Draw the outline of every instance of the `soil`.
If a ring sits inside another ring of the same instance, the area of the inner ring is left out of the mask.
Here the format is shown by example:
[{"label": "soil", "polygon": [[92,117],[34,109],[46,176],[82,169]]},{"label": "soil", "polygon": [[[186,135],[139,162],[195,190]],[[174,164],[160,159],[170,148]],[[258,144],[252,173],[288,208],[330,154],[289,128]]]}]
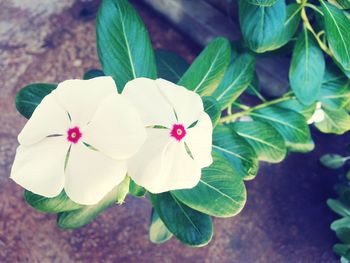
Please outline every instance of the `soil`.
[{"label": "soil", "polygon": [[[350,140],[350,134],[342,136],[325,135],[312,130],[317,148],[309,154],[292,154],[282,163],[275,165],[261,164],[260,171],[256,179],[246,183],[248,190],[248,202],[242,213],[235,217],[223,219],[214,219],[215,234],[211,243],[203,248],[190,248],[184,246],[174,239],[163,245],[155,245],[149,242],[147,232],[151,208],[148,200],[129,197],[123,205],[110,208],[88,226],[77,230],[62,231],[55,226],[55,216],[37,212],[26,204],[23,199],[23,189],[9,179],[10,169],[18,143],[16,137],[26,121],[16,111],[14,104],[15,93],[30,82],[57,82],[72,78],[81,78],[85,70],[100,67],[96,53],[95,40],[95,16],[99,1],[92,0],[63,0],[59,1],[43,0],[22,1],[18,0],[0,0],[0,102],[0,262],[135,262],[139,263],[160,262],[221,262],[264,262],[268,263],[293,262],[338,262],[331,249],[336,240],[335,236],[329,229],[330,222],[337,217],[325,206],[326,199],[334,194],[332,190],[338,172],[322,168],[317,159],[326,152],[340,152]],[[177,52],[190,62],[200,52],[200,48],[178,32],[170,25],[151,10],[137,1],[132,1],[148,28],[155,48],[162,48]]]}]

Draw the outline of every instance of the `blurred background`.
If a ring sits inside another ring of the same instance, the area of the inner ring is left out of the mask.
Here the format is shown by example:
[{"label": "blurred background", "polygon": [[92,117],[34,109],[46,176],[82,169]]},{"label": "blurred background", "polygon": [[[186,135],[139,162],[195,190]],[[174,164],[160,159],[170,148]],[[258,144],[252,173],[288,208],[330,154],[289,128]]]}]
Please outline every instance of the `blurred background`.
[{"label": "blurred background", "polygon": [[[282,163],[275,165],[261,163],[259,173],[255,181],[247,182],[248,200],[242,213],[232,218],[214,220],[215,233],[212,242],[204,248],[187,248],[174,239],[162,245],[155,245],[149,242],[147,233],[151,209],[148,200],[128,197],[124,205],[111,207],[91,224],[78,230],[62,231],[55,226],[55,216],[38,213],[23,202],[23,190],[8,178],[17,145],[17,136],[26,121],[14,108],[15,93],[27,84],[35,82],[57,82],[73,78],[82,78],[84,72],[93,68],[100,68],[96,52],[95,39],[95,19],[99,0],[0,0],[0,262],[153,262],[218,262],[222,263],[229,262],[338,262],[331,249],[337,238],[328,226],[336,217],[326,206],[327,198],[334,196],[333,186],[337,179],[337,172],[322,167],[318,160],[321,155],[330,152],[342,153],[350,135],[338,136],[322,134],[312,129],[316,149],[308,154],[292,154]],[[213,36],[222,35],[234,41],[240,37],[234,1],[223,0],[130,0],[140,14],[149,31],[154,47],[177,52],[190,63]],[[259,76],[265,76],[269,84],[264,92],[274,95],[284,89],[283,83],[289,68],[283,60],[278,62],[279,76],[274,69],[277,61],[261,60]]]}]

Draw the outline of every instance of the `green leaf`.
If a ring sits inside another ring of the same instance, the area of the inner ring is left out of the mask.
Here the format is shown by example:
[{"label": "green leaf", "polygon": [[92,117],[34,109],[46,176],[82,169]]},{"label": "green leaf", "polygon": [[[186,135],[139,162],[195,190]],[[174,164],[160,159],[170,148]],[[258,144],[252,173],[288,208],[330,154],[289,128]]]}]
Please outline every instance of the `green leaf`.
[{"label": "green leaf", "polygon": [[161,78],[165,79],[174,83],[177,83],[185,72],[188,69],[189,65],[182,57],[177,54],[173,52],[162,50],[156,50],[155,54],[158,74],[158,77]]},{"label": "green leaf", "polygon": [[[345,163],[347,159],[342,156],[337,154],[324,154],[320,159],[321,164],[328,168],[335,169],[341,168]],[[350,212],[349,215],[350,217]]]},{"label": "green leaf", "polygon": [[98,11],[96,24],[97,44],[97,48],[98,54],[104,73],[109,76],[113,77],[117,85],[119,92],[121,92],[127,82],[135,78],[140,77],[156,78],[156,66],[155,59],[151,43],[146,29],[139,16],[132,6],[125,0],[103,0]]},{"label": "green leaf", "polygon": [[350,0],[331,0],[328,2],[335,3],[338,8],[343,9],[350,9]]},{"label": "green leaf", "polygon": [[216,88],[220,82],[230,61],[230,53],[231,55],[230,43],[224,38],[216,38],[204,49],[181,78],[178,84],[198,93],[203,96],[211,95]]},{"label": "green leaf", "polygon": [[232,60],[231,63],[226,71],[222,81],[214,92],[212,96],[218,100],[221,105],[221,110],[227,107],[240,96],[249,85],[254,77],[255,67],[255,57],[248,53],[236,55]]},{"label": "green leaf", "polygon": [[[341,260],[341,263],[346,262],[348,263],[350,259],[350,245],[348,244],[335,244],[333,247],[333,249],[334,253],[340,256],[344,257],[344,260]],[[344,261],[345,260],[347,261]]]},{"label": "green leaf", "polygon": [[299,101],[306,105],[309,105],[316,101],[319,96],[319,93],[325,69],[325,62],[323,54],[316,41],[306,27],[304,27],[300,34],[294,48],[289,73],[289,77],[292,89]]},{"label": "green leaf", "polygon": [[202,97],[205,113],[206,112],[210,117],[214,128],[217,124],[221,116],[221,110],[220,105],[216,100],[216,99],[210,96],[204,96],[206,97]]},{"label": "green leaf", "polygon": [[258,169],[258,159],[253,149],[248,142],[238,135],[235,131],[228,127],[223,125],[218,125],[213,132],[213,150],[219,153],[228,159],[233,167],[233,170],[235,174],[246,180],[252,179],[256,176]]},{"label": "green leaf", "polygon": [[345,14],[345,13],[327,2],[321,1],[322,8],[324,16],[326,36],[329,44],[329,47],[333,54],[336,60],[343,66],[345,70],[350,70],[350,35],[349,31],[350,25],[350,20]]},{"label": "green leaf", "polygon": [[292,110],[297,112],[304,116],[305,119],[308,120],[311,118],[315,111],[316,107],[316,103],[306,106],[300,102],[295,98],[293,99],[292,99],[278,103],[276,106]]},{"label": "green leaf", "polygon": [[38,106],[44,97],[52,92],[57,86],[57,84],[35,83],[36,84],[31,84],[25,87],[18,92],[15,99],[17,111],[18,110],[25,118],[29,119],[37,106]]},{"label": "green leaf", "polygon": [[88,71],[84,74],[83,79],[86,80],[98,77],[105,76],[105,75],[102,70],[96,69],[92,69]]},{"label": "green leaf", "polygon": [[246,200],[246,189],[241,177],[236,175],[228,160],[219,154],[214,152],[213,157],[213,164],[209,167],[203,169],[200,181],[194,188],[181,190],[172,191],[172,193],[175,197],[188,206],[196,210],[209,215],[219,217],[230,217],[239,213],[244,207]]},{"label": "green leaf", "polygon": [[150,241],[156,244],[161,244],[167,241],[173,236],[172,234],[167,228],[162,221],[157,213],[153,208],[152,210],[151,217],[151,221],[149,229],[149,237]]},{"label": "green leaf", "polygon": [[332,199],[328,199],[327,202],[327,204],[331,209],[333,211],[339,215],[343,216],[344,217],[350,217],[350,209],[349,207],[338,200]]},{"label": "green leaf", "polygon": [[128,192],[129,186],[129,177],[126,178],[121,184],[117,186],[101,200],[98,204],[94,205],[85,206],[77,210],[69,212],[65,212],[58,214],[57,223],[60,228],[67,229],[79,228],[91,222],[101,213],[106,209],[112,205],[118,203],[122,203],[125,197]]},{"label": "green leaf", "polygon": [[274,4],[277,0],[246,0],[251,4],[261,6],[270,6]]},{"label": "green leaf", "polygon": [[269,162],[273,163],[277,163],[281,161],[285,158],[287,151],[283,137],[279,133],[278,131],[269,124],[263,122],[255,121],[249,122],[238,122],[232,123],[230,127],[239,135],[245,139],[253,148],[257,155],[260,160]]},{"label": "green leaf", "polygon": [[336,232],[337,237],[343,242],[349,244],[350,242],[350,218],[348,217],[344,217],[344,218],[334,221],[331,225],[331,229]]},{"label": "green leaf", "polygon": [[63,190],[58,196],[52,198],[48,198],[40,195],[35,194],[29,191],[25,190],[24,193],[24,197],[26,202],[38,211],[50,213],[55,213],[75,210],[83,207],[83,205],[78,204],[69,199],[69,198]]},{"label": "green leaf", "polygon": [[275,106],[270,106],[250,113],[253,119],[265,122],[271,125],[281,134],[285,141],[287,148],[292,151],[301,152],[306,152],[310,151],[314,148],[314,144],[311,138],[309,128],[304,117],[300,114],[294,111],[282,108]]},{"label": "green leaf", "polygon": [[171,233],[183,243],[190,246],[194,246],[198,247],[203,246],[209,243],[213,234],[213,228],[211,219],[209,216],[192,209],[178,201],[169,191],[161,194],[150,194],[151,201],[154,208],[165,225]]},{"label": "green leaf", "polygon": [[280,38],[280,34],[284,28],[284,23],[286,20],[286,5],[284,0],[277,0],[276,3],[269,7],[253,5],[248,2],[249,1],[241,0],[239,2],[239,15],[240,25],[244,40],[249,48],[258,53],[262,53],[270,50],[274,50],[280,46],[276,44]]},{"label": "green leaf", "polygon": [[145,195],[146,191],[146,189],[138,185],[131,179],[130,178],[129,193],[132,195],[136,197],[143,197]]},{"label": "green leaf", "polygon": [[331,133],[340,135],[350,130],[350,117],[347,111],[341,108],[339,109],[333,109],[329,107],[323,106],[322,105],[322,109],[324,113],[324,117],[323,121],[319,122],[316,122],[315,125],[321,132],[326,133]]}]

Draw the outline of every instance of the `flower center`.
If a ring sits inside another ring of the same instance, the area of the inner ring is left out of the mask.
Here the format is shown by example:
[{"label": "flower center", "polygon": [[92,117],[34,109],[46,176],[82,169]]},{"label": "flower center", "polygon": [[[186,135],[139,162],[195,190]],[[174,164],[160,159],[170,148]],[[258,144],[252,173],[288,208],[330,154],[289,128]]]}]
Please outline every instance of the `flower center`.
[{"label": "flower center", "polygon": [[72,143],[74,143],[74,144],[78,142],[82,136],[82,134],[79,128],[80,127],[72,127],[74,128],[70,128],[67,132],[67,140]]},{"label": "flower center", "polygon": [[180,141],[184,138],[186,134],[186,130],[182,124],[174,124],[172,129],[170,133],[171,137],[173,137],[177,140]]}]

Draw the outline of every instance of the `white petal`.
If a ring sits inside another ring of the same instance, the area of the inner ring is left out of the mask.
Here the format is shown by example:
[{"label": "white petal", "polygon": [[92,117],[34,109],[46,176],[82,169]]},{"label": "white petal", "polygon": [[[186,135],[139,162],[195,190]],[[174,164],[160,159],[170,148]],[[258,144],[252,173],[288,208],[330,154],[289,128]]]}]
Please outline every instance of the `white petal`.
[{"label": "white petal", "polygon": [[104,155],[100,152],[90,149],[81,143],[76,143],[78,144],[72,145],[66,170],[65,190],[70,199],[77,203],[87,205],[92,205],[97,203],[117,185],[126,177],[126,162],[114,160]]},{"label": "white petal", "polygon": [[66,155],[69,148],[69,144],[64,136],[54,137],[47,138],[36,144],[29,146],[18,146],[10,177],[17,183],[26,189],[34,193],[47,197],[53,197],[58,195],[62,191],[64,184],[64,167]]},{"label": "white petal", "polygon": [[69,126],[69,119],[67,113],[57,102],[54,97],[52,93],[47,95],[36,108],[31,117],[26,124],[19,135],[18,139],[21,145],[29,145],[34,144],[45,138],[47,136],[55,134],[60,134],[65,135]]},{"label": "white petal", "polygon": [[189,148],[194,159],[199,165],[201,168],[209,166],[212,162],[212,158],[211,154],[212,148],[212,125],[211,120],[207,113],[203,112],[200,117],[197,123],[194,127],[187,130],[187,133],[184,139]]},{"label": "white petal", "polygon": [[153,129],[148,131],[148,138],[146,142],[139,152],[128,162],[128,174],[136,183],[144,187],[149,191],[153,193],[159,193],[172,190],[191,188],[195,186],[200,181],[201,170],[197,163],[187,153],[183,142],[179,142],[169,136],[169,130]]},{"label": "white petal", "polygon": [[204,111],[203,104],[202,100],[198,94],[183,87],[170,82],[163,79],[157,79],[156,82],[162,93],[169,101],[174,109],[176,113],[178,118],[178,122],[182,124],[186,127],[190,126],[193,123],[198,120],[200,114]]},{"label": "white petal", "polygon": [[137,78],[133,80],[128,82],[125,87],[122,94],[128,98],[131,103],[136,107],[140,114],[143,122],[145,126],[151,126],[158,125],[170,128],[176,121],[174,110],[170,104],[161,93],[155,81],[155,80],[144,78]]},{"label": "white petal", "polygon": [[97,109],[100,103],[109,95],[113,93],[117,93],[117,89],[114,80],[110,77],[98,77],[88,80],[67,80],[59,84],[57,88],[54,93],[58,101],[66,111],[70,114],[72,121],[72,126],[76,125],[81,126],[86,125],[91,119],[93,115]]},{"label": "white petal", "polygon": [[139,115],[135,107],[124,97],[118,94],[112,94],[103,101],[89,124],[83,129],[83,141],[94,147],[103,153],[113,158],[120,159],[124,159],[128,158],[136,153],[144,142],[146,137],[146,131]]}]

